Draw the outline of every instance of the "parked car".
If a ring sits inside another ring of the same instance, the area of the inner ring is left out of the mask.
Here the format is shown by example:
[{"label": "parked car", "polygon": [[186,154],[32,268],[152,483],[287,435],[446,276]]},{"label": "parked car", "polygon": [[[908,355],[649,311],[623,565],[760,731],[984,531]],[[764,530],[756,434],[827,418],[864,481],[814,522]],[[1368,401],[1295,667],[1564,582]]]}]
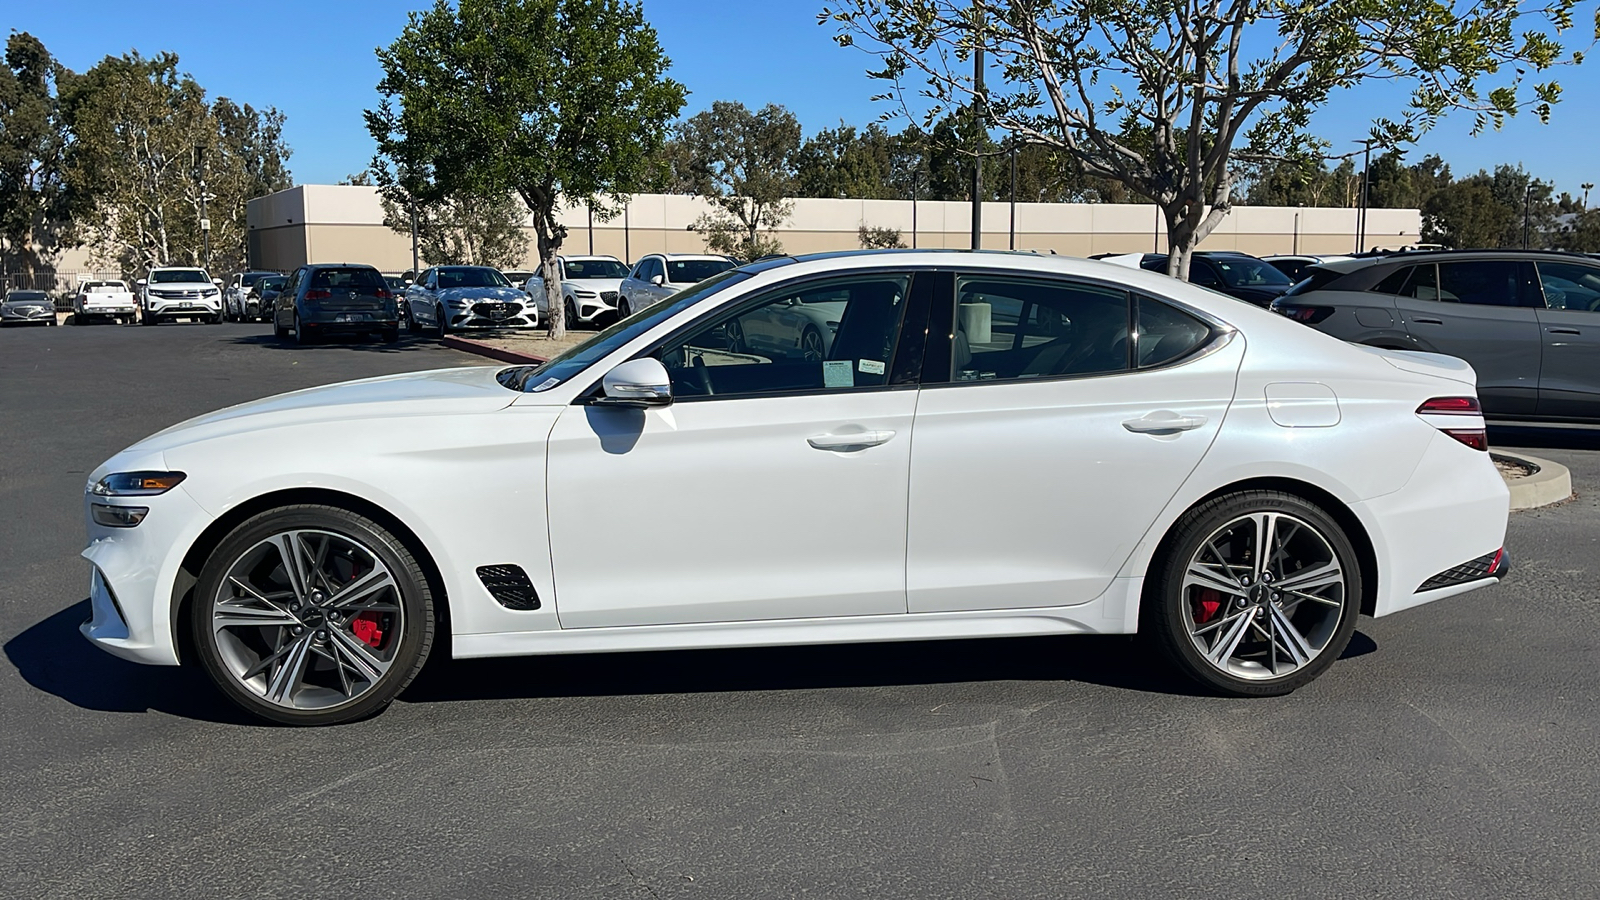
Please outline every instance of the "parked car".
[{"label": "parked car", "polygon": [[287,276],[274,274],[261,279],[251,288],[251,296],[259,312],[260,318],[264,321],[272,321],[275,313],[277,299],[288,280]]},{"label": "parked car", "polygon": [[[1197,251],[1191,257],[1189,279],[1191,283],[1227,294],[1265,308],[1294,283],[1271,264],[1250,255],[1232,251]],[[1168,255],[1152,253],[1145,256],[1141,266],[1149,271],[1166,272]]]},{"label": "parked car", "polygon": [[620,283],[617,316],[625,318],[707,278],[733,268],[736,264],[730,257],[714,255],[676,254],[649,254],[637,261],[629,275]]},{"label": "parked car", "polygon": [[164,320],[188,319],[209,324],[220,323],[222,316],[220,281],[211,278],[204,270],[190,267],[161,267],[150,270],[146,278],[139,279],[137,285],[140,293],[141,323],[147,325],[155,325]]},{"label": "parked car", "polygon": [[136,318],[138,309],[134,294],[125,282],[118,280],[101,280],[81,283],[72,300],[72,324],[77,325],[86,325],[97,319],[109,319],[119,324],[131,324]]},{"label": "parked car", "polygon": [[[197,664],[232,701],[267,721],[323,725],[375,714],[416,676],[431,648],[450,647],[456,657],[1142,631],[1205,690],[1243,696],[1282,694],[1310,681],[1341,656],[1362,613],[1380,616],[1494,584],[1506,573],[1507,488],[1489,457],[1469,366],[1453,358],[1354,347],[1257,308],[1163,276],[1081,260],[1012,254],[901,252],[786,258],[723,272],[610,328],[545,364],[456,368],[354,381],[247,403],[164,430],[116,455],[91,473],[86,504],[92,617],[82,632],[112,654],[152,664]],[[841,306],[825,358],[726,351],[726,324],[815,295]],[[621,523],[648,523],[675,538],[631,554],[605,539]]]},{"label": "parked car", "polygon": [[1307,270],[1308,277],[1272,306],[1275,311],[1331,335],[1363,345],[1443,353],[1465,359],[1476,370],[1484,413],[1499,418],[1600,420],[1600,262],[1583,255],[1524,251],[1445,251],[1403,254],[1322,264]]},{"label": "parked car", "polygon": [[387,343],[398,340],[397,300],[376,268],[364,264],[314,264],[301,267],[291,274],[275,302],[274,335],[283,340],[291,333],[298,344],[310,344],[332,334],[374,334]]},{"label": "parked car", "polygon": [[223,292],[224,308],[224,318],[233,321],[252,321],[263,317],[259,305],[258,295],[252,305],[251,290],[263,279],[280,273],[265,271],[248,271],[233,275]]},{"label": "parked car", "polygon": [[[630,274],[627,266],[613,256],[560,256],[557,263],[562,267],[562,291],[565,321],[569,324],[593,324],[616,317],[619,292],[622,282]],[[535,273],[523,283],[523,289],[532,300],[541,318],[550,315],[543,278]]]},{"label": "parked car", "polygon": [[0,325],[21,324],[28,323],[55,326],[57,321],[54,303],[45,291],[11,289],[7,291],[0,305]]},{"label": "parked car", "polygon": [[498,270],[485,266],[438,266],[426,270],[406,291],[405,300],[408,306],[408,326],[413,332],[432,327],[440,336],[459,329],[490,327],[535,327],[538,323],[538,314],[524,292],[512,286]]},{"label": "parked car", "polygon": [[1284,274],[1292,282],[1298,282],[1303,276],[1304,270],[1310,266],[1322,263],[1339,261],[1354,258],[1346,255],[1270,255],[1261,257],[1262,261],[1267,262]]}]

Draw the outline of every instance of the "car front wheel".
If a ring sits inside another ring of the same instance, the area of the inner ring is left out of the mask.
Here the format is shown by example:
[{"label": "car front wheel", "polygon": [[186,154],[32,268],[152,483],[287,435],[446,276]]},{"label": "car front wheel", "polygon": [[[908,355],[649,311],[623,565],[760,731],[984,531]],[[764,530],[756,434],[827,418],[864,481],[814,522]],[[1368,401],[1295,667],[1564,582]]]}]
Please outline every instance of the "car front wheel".
[{"label": "car front wheel", "polygon": [[1271,696],[1285,694],[1315,679],[1339,657],[1353,636],[1362,594],[1360,567],[1356,552],[1340,525],[1322,509],[1298,496],[1272,491],[1247,491],[1215,498],[1185,514],[1173,529],[1146,581],[1141,625],[1180,671],[1213,692],[1234,696]]},{"label": "car front wheel", "polygon": [[382,710],[410,683],[424,664],[432,643],[434,626],[431,591],[416,559],[400,540],[377,522],[347,510],[321,505],[294,505],[259,514],[238,526],[222,541],[203,567],[192,601],[190,623],[200,663],[224,695],[255,716],[287,725],[329,725],[360,719]]}]

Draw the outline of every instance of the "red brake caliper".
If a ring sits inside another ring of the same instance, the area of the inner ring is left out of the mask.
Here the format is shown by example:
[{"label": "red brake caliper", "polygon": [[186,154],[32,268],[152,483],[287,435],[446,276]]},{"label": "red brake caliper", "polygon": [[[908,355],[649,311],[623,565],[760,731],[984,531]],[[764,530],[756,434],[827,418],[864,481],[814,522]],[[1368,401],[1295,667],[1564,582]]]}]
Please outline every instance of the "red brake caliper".
[{"label": "red brake caliper", "polygon": [[1211,589],[1204,589],[1199,592],[1195,605],[1194,616],[1196,624],[1205,624],[1216,616],[1222,605],[1220,593]]},{"label": "red brake caliper", "polygon": [[375,649],[381,647],[384,633],[380,628],[381,619],[378,613],[372,612],[364,612],[357,615],[350,623],[351,630],[357,638]]}]

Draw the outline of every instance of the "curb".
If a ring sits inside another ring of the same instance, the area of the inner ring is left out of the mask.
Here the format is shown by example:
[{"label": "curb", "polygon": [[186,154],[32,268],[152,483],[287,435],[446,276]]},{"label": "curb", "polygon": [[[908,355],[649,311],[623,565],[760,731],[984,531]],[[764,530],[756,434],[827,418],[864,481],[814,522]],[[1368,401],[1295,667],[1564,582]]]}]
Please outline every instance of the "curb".
[{"label": "curb", "polygon": [[459,351],[471,353],[502,362],[517,364],[542,364],[547,361],[545,358],[517,352],[477,341],[446,334],[441,340],[443,345]]},{"label": "curb", "polygon": [[1515,510],[1524,510],[1550,505],[1564,500],[1572,495],[1571,475],[1567,467],[1551,461],[1529,456],[1519,456],[1495,451],[1492,456],[1529,466],[1534,469],[1533,475],[1507,482],[1510,492],[1510,509]]}]

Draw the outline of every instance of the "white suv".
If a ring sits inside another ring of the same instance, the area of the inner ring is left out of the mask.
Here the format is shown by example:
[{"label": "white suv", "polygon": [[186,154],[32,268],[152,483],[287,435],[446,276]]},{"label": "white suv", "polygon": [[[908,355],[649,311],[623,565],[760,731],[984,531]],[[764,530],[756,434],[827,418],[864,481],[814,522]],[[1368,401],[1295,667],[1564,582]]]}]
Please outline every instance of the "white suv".
[{"label": "white suv", "polygon": [[212,325],[221,321],[221,282],[213,279],[202,269],[190,267],[165,267],[150,270],[148,276],[138,281],[142,311],[141,322],[146,325],[153,325],[164,319],[189,318]]},{"label": "white suv", "polygon": [[620,285],[617,312],[618,318],[624,318],[711,276],[735,267],[737,263],[729,257],[704,254],[651,254],[641,258]]}]

